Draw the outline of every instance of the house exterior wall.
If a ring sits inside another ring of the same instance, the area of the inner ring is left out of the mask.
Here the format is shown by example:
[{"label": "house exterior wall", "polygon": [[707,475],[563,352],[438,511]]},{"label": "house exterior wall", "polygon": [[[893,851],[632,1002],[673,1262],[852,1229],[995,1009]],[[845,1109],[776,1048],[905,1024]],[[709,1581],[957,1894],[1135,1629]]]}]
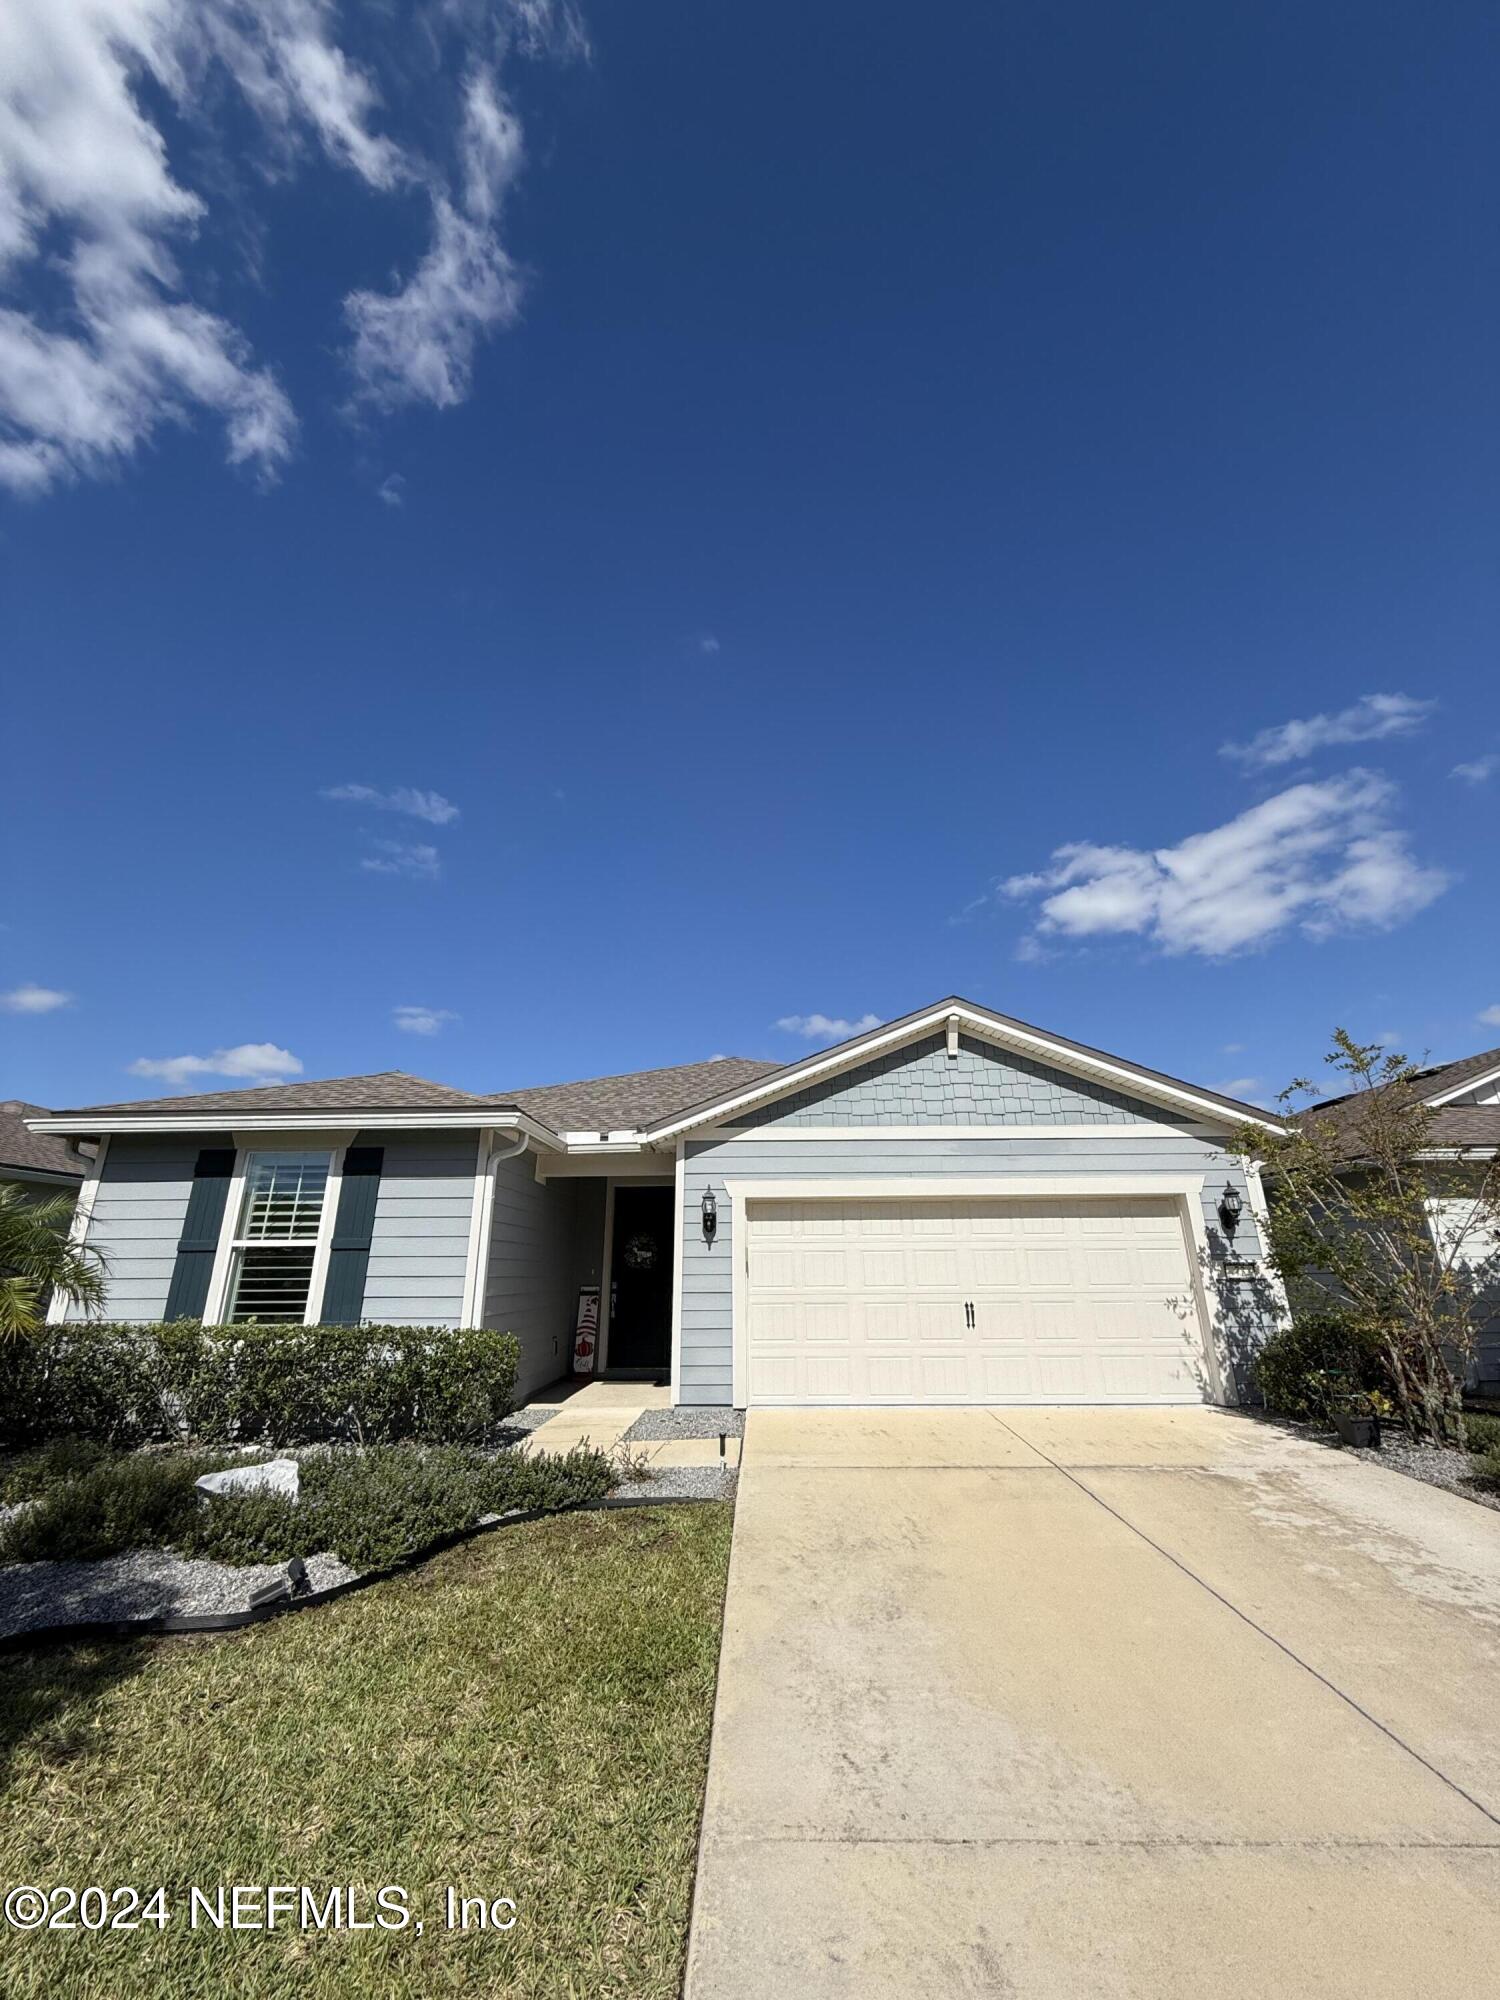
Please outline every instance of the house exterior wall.
[{"label": "house exterior wall", "polygon": [[1182,1130],[1187,1123],[1145,1103],[961,1034],[957,1056],[949,1057],[942,1033],[887,1053],[864,1065],[739,1117],[734,1122],[738,1129],[796,1126],[964,1125],[1109,1124],[1136,1123]]},{"label": "house exterior wall", "polygon": [[[191,1135],[112,1139],[100,1176],[85,1241],[106,1258],[107,1317],[123,1321],[159,1321],[165,1309],[200,1147],[232,1145],[230,1135]],[[75,1306],[68,1311],[70,1320],[84,1317]]]},{"label": "house exterior wall", "polygon": [[568,1370],[577,1286],[596,1279],[602,1241],[604,1182],[591,1178],[536,1182],[534,1158],[528,1153],[497,1164],[483,1324],[514,1334],[522,1346],[517,1383],[518,1400],[530,1395]]},{"label": "house exterior wall", "polygon": [[478,1144],[477,1134],[369,1131],[361,1133],[350,1143],[383,1147],[384,1157],[372,1231],[362,1317],[371,1322],[456,1327],[461,1322]]},{"label": "house exterior wall", "polygon": [[[461,1315],[478,1137],[466,1134],[383,1132],[377,1129],[350,1136],[350,1143],[384,1148],[362,1313],[364,1319],[399,1324],[458,1325]],[[99,1180],[86,1242],[108,1260],[106,1317],[128,1321],[157,1321],[165,1310],[199,1150],[233,1145],[231,1133],[113,1137]],[[265,1146],[288,1143],[266,1134]]]},{"label": "house exterior wall", "polygon": [[[1259,1268],[1263,1247],[1250,1214],[1250,1193],[1241,1164],[1209,1139],[1139,1120],[1140,1136],[1100,1138],[994,1134],[910,1137],[867,1130],[831,1138],[805,1137],[775,1127],[685,1143],[681,1226],[683,1230],[679,1402],[726,1405],[733,1399],[733,1274],[736,1255],[731,1205],[724,1197],[725,1180],[811,1180],[1042,1177],[1138,1177],[1146,1190],[1151,1177],[1203,1176],[1203,1219],[1211,1261],[1228,1254],[1216,1206],[1226,1180],[1238,1187],[1245,1209],[1233,1243],[1233,1258],[1250,1266],[1248,1276],[1222,1288],[1220,1339],[1241,1394],[1248,1384],[1248,1357],[1271,1324],[1275,1303]],[[709,1184],[716,1190],[719,1225],[713,1246],[705,1244],[699,1222],[701,1198]]]}]

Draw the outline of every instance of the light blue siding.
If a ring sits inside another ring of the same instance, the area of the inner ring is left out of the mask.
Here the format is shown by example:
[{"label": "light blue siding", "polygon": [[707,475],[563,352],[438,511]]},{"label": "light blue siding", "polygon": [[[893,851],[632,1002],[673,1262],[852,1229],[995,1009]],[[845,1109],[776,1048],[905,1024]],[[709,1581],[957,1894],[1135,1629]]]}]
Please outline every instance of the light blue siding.
[{"label": "light blue siding", "polygon": [[107,1261],[107,1317],[123,1321],[159,1321],[165,1309],[200,1147],[231,1145],[227,1135],[112,1138],[100,1176],[86,1240]]},{"label": "light blue siding", "polygon": [[[903,1137],[872,1131],[827,1139],[793,1140],[770,1128],[755,1133],[687,1144],[685,1151],[680,1401],[687,1403],[726,1403],[732,1399],[732,1276],[736,1253],[731,1206],[724,1196],[725,1180],[785,1180],[1035,1176],[1126,1176],[1145,1185],[1153,1174],[1172,1179],[1202,1174],[1204,1215],[1211,1255],[1225,1251],[1216,1204],[1227,1179],[1239,1189],[1246,1208],[1232,1247],[1236,1259],[1259,1260],[1263,1250],[1249,1212],[1249,1193],[1240,1163],[1207,1139],[1143,1123],[1139,1139],[1020,1136]],[[1270,1301],[1262,1286],[1254,1283],[1240,1297],[1224,1335],[1242,1383],[1245,1359],[1259,1336]],[[719,1229],[712,1247],[705,1244],[699,1222],[701,1195],[711,1183],[718,1198]]]},{"label": "light blue siding", "polygon": [[478,1145],[477,1134],[388,1132],[361,1132],[356,1143],[385,1149],[372,1233],[362,1316],[366,1321],[456,1327],[461,1319]]},{"label": "light blue siding", "polygon": [[736,1129],[762,1129],[773,1126],[996,1125],[1139,1123],[1179,1131],[1188,1122],[1138,1100],[962,1035],[957,1056],[948,1056],[945,1035],[940,1034],[900,1048],[854,1070],[735,1119]]},{"label": "light blue siding", "polygon": [[[521,1400],[558,1377],[570,1366],[579,1236],[587,1230],[595,1189],[602,1191],[603,1181],[566,1179],[538,1184],[534,1156],[529,1153],[497,1165],[483,1324],[514,1334],[522,1346],[517,1388]],[[602,1193],[597,1220],[602,1238]]]}]

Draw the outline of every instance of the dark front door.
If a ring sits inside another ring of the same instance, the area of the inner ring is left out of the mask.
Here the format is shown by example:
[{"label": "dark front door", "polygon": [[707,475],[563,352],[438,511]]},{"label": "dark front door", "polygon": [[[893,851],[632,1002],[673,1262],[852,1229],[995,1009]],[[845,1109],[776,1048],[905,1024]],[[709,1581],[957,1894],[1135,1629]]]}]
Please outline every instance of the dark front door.
[{"label": "dark front door", "polygon": [[632,1187],[625,1184],[614,1189],[611,1299],[606,1360],[608,1369],[659,1370],[665,1373],[670,1367],[674,1194],[671,1187]]}]

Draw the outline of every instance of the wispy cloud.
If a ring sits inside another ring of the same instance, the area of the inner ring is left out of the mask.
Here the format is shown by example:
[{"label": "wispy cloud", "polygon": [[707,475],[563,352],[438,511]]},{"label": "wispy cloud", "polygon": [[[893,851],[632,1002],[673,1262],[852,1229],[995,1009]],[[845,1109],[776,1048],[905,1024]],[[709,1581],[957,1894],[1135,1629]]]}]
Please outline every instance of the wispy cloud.
[{"label": "wispy cloud", "polygon": [[400,1031],[426,1037],[435,1036],[448,1024],[459,1020],[460,1016],[452,1010],[412,1005],[398,1005],[393,1010],[393,1024]]},{"label": "wispy cloud", "polygon": [[69,992],[27,983],[0,994],[0,1010],[15,1014],[45,1014],[71,1005],[73,997]]},{"label": "wispy cloud", "polygon": [[405,490],[405,481],[403,475],[393,472],[382,479],[375,489],[377,498],[385,505],[392,508],[399,508],[404,504]]},{"label": "wispy cloud", "polygon": [[[509,46],[534,54],[580,54],[586,46],[567,0],[495,0],[495,5],[426,9],[423,31],[436,39],[433,88],[458,91],[458,113],[426,120],[426,130],[456,135],[434,155],[382,131],[381,64],[389,70],[402,103],[410,92],[410,50],[395,25],[371,35],[366,10],[321,0],[10,0],[0,11],[0,264],[11,290],[33,279],[34,301],[0,311],[0,486],[25,495],[119,468],[166,426],[210,416],[222,423],[228,460],[269,481],[294,452],[298,420],[274,368],[256,356],[242,328],[192,295],[221,294],[213,262],[235,220],[221,189],[234,183],[213,150],[226,123],[244,131],[245,178],[286,179],[319,154],[377,198],[426,196],[430,241],[410,275],[387,292],[356,289],[344,301],[356,398],[379,408],[416,400],[446,408],[466,395],[477,342],[516,317],[522,286],[501,238],[501,200],[522,162],[520,127],[499,83]],[[342,15],[357,26],[362,59],[342,46]]]},{"label": "wispy cloud", "polygon": [[881,1016],[868,1012],[856,1019],[848,1019],[815,1012],[804,1015],[793,1014],[779,1018],[774,1025],[777,1030],[809,1040],[836,1041],[867,1032],[881,1025]]},{"label": "wispy cloud", "polygon": [[437,826],[448,825],[459,817],[461,809],[439,793],[401,785],[386,792],[367,785],[353,783],[324,788],[320,795],[334,801],[365,805],[377,810],[407,815]]},{"label": "wispy cloud", "polygon": [[1500,767],[1500,755],[1489,754],[1474,760],[1459,763],[1451,769],[1450,777],[1476,786],[1486,783]]},{"label": "wispy cloud", "polygon": [[364,871],[413,879],[435,879],[441,874],[441,864],[437,847],[426,843],[407,843],[386,839],[377,839],[372,842],[373,852],[362,858],[360,865]]},{"label": "wispy cloud", "polygon": [[709,631],[699,634],[696,642],[698,651],[702,654],[708,656],[718,655],[721,651],[721,642],[717,636]]},{"label": "wispy cloud", "polygon": [[129,1065],[129,1074],[162,1080],[175,1087],[207,1078],[230,1079],[250,1086],[282,1081],[302,1073],[303,1063],[289,1051],[273,1043],[263,1042],[218,1049],[206,1056],[186,1055],[169,1058],[138,1058]]},{"label": "wispy cloud", "polygon": [[998,892],[1013,902],[1038,901],[1039,915],[1022,953],[1033,957],[1044,945],[1117,937],[1136,937],[1164,953],[1220,957],[1265,945],[1292,926],[1314,940],[1347,930],[1392,928],[1427,906],[1448,887],[1448,875],[1413,858],[1407,834],[1390,823],[1396,793],[1388,781],[1373,772],[1354,770],[1339,777],[1292,786],[1221,825],[1154,851],[1078,840],[1055,849],[1047,868],[1006,879]]},{"label": "wispy cloud", "polygon": [[1262,730],[1246,743],[1224,743],[1219,754],[1254,767],[1269,768],[1293,762],[1323,748],[1408,734],[1419,728],[1436,707],[1436,701],[1416,699],[1400,693],[1366,695],[1340,712],[1289,721]]},{"label": "wispy cloud", "polygon": [[1233,1098],[1248,1099],[1261,1088],[1262,1079],[1254,1076],[1242,1076],[1220,1081],[1209,1087],[1219,1095]]},{"label": "wispy cloud", "polygon": [[1483,1009],[1476,1015],[1476,1019],[1479,1023],[1490,1026],[1500,1027],[1500,1003]]}]

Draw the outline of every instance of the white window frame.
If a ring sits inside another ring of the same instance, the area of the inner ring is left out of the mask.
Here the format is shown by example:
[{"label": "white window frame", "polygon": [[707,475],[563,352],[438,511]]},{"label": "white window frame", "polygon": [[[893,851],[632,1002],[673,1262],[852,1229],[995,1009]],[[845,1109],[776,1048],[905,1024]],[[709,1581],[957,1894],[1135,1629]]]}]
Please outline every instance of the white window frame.
[{"label": "white window frame", "polygon": [[[206,1323],[223,1323],[229,1304],[237,1252],[248,1245],[237,1234],[244,1201],[248,1165],[254,1155],[273,1152],[327,1153],[329,1166],[302,1324],[318,1325],[322,1312],[332,1240],[340,1194],[346,1142],[323,1134],[296,1134],[294,1145],[264,1143],[273,1135],[251,1135],[251,1144],[237,1144],[235,1161],[204,1312]],[[253,1247],[297,1247],[270,1239]]]}]

